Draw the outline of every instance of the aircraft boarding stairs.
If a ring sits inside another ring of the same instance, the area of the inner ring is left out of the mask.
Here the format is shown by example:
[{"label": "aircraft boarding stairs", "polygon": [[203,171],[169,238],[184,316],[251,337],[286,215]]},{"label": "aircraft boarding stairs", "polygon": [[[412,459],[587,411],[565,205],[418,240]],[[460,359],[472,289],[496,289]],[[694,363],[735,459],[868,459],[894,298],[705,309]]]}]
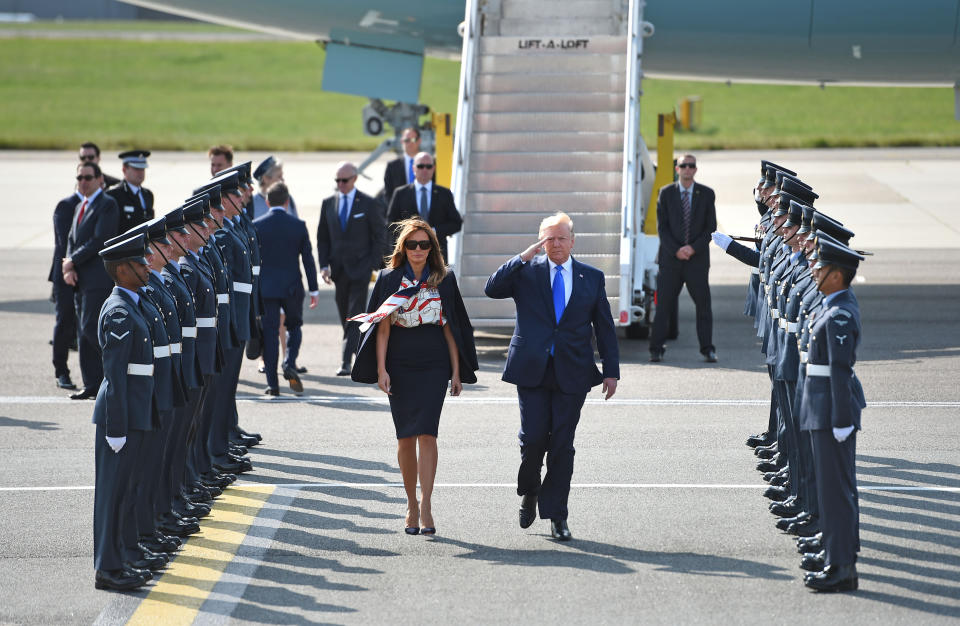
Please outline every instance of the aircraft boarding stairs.
[{"label": "aircraft boarding stairs", "polygon": [[461,102],[460,114],[470,114],[463,131],[469,135],[464,162],[465,199],[460,201],[465,221],[454,261],[468,310],[475,326],[512,326],[515,316],[514,302],[486,298],[482,290],[488,277],[502,263],[535,242],[540,219],[559,210],[572,217],[576,236],[574,257],[604,271],[613,315],[617,317],[620,286],[625,99],[627,84],[627,0],[493,0],[479,8],[472,102]]}]

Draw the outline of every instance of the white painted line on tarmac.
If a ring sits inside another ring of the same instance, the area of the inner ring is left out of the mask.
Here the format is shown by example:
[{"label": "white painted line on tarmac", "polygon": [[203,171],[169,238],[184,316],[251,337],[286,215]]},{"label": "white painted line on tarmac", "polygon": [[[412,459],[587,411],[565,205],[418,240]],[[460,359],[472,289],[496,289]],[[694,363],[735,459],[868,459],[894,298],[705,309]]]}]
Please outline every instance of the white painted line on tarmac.
[{"label": "white painted line on tarmac", "polygon": [[[579,489],[698,489],[713,490],[736,489],[764,489],[770,486],[764,483],[758,484],[709,484],[687,483],[573,483],[570,488]],[[281,489],[320,489],[343,488],[403,488],[403,482],[372,482],[290,483],[238,482],[234,486],[241,487],[260,486]],[[857,488],[861,491],[899,491],[922,492],[960,492],[960,487],[892,485],[862,485]],[[0,487],[0,492],[65,491],[78,491],[93,490],[94,486],[42,486],[40,487]],[[436,483],[434,488],[516,488],[516,483]]]},{"label": "white painted line on tarmac", "polygon": [[[757,399],[706,399],[684,398],[665,399],[647,398],[614,398],[606,401],[601,398],[587,398],[586,405],[655,406],[769,406],[769,400]],[[334,405],[375,405],[388,406],[389,402],[386,397],[357,395],[341,396],[319,395],[284,395],[276,397],[240,394],[236,401],[243,403],[318,403]],[[867,408],[960,408],[960,401],[870,401]],[[452,405],[516,405],[518,401],[516,396],[490,396],[477,395],[454,398],[447,398],[445,403]],[[0,404],[73,404],[79,406],[84,406],[83,402],[71,400],[66,396],[0,396]],[[85,406],[93,407],[91,402]]]}]

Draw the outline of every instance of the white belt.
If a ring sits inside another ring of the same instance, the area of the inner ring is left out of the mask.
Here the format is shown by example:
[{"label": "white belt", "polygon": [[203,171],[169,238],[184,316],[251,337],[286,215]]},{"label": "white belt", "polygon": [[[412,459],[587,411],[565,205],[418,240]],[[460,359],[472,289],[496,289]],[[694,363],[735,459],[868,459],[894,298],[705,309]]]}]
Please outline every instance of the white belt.
[{"label": "white belt", "polygon": [[768,293],[769,293],[771,289],[771,285],[767,284],[764,284],[764,288],[767,294]]},{"label": "white belt", "polygon": [[801,363],[807,363],[808,359],[808,352],[804,351],[800,351],[800,359]]},{"label": "white belt", "polygon": [[780,313],[778,309],[774,308],[773,307],[770,311],[772,319],[776,320],[780,318]]},{"label": "white belt", "polygon": [[807,363],[806,368],[807,376],[811,376],[830,377],[830,369],[829,365],[815,364]]},{"label": "white belt", "polygon": [[786,329],[788,333],[797,333],[799,329],[799,322],[787,322]]},{"label": "white belt", "polygon": [[230,301],[229,294],[217,294],[217,300],[218,304],[229,304]]},{"label": "white belt", "polygon": [[176,343],[172,343],[169,345],[170,353],[173,354],[182,354],[182,346],[180,342]]},{"label": "white belt", "polygon": [[760,273],[760,272],[759,268],[755,267],[756,268],[752,268],[751,273],[754,275],[759,275]]},{"label": "white belt", "polygon": [[206,318],[197,318],[197,328],[214,328],[215,326],[216,318],[212,317],[208,317]]},{"label": "white belt", "polygon": [[197,335],[197,326],[191,326],[189,327],[182,327],[182,337],[187,338],[185,337],[190,337],[195,338]]},{"label": "white belt", "polygon": [[780,328],[785,330],[787,324],[786,319],[782,317],[778,319],[778,324]]},{"label": "white belt", "polygon": [[153,364],[128,363],[127,372],[128,375],[151,376],[153,375],[154,368]]},{"label": "white belt", "polygon": [[237,292],[250,294],[252,291],[252,283],[235,282],[233,284],[233,290]]},{"label": "white belt", "polygon": [[252,266],[252,273],[255,277],[260,275],[261,267],[260,265],[256,265]]},{"label": "white belt", "polygon": [[154,358],[157,359],[167,357],[169,357],[171,353],[170,346],[168,345],[161,346],[154,346],[153,350]]}]

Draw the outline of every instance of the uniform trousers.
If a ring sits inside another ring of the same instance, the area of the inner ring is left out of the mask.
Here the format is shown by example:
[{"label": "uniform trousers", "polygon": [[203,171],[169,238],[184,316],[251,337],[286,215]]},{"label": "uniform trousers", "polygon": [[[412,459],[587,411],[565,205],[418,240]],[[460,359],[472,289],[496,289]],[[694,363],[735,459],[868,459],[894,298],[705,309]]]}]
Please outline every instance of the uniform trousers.
[{"label": "uniform trousers", "polygon": [[349,369],[353,356],[357,352],[359,340],[359,325],[355,323],[348,323],[346,320],[365,311],[370,280],[368,275],[360,279],[350,279],[346,276],[342,276],[334,281],[335,287],[335,300],[343,330],[342,345],[342,364]]},{"label": "uniform trousers", "polygon": [[781,455],[787,454],[789,483],[791,496],[800,496],[801,504],[805,504],[799,489],[801,482],[801,462],[799,456],[799,429],[798,422],[794,417],[791,405],[791,398],[786,381],[780,380],[774,380],[774,389],[777,395],[778,404],[782,425],[781,429],[782,439],[778,438],[778,449]]},{"label": "uniform trousers", "polygon": [[53,281],[53,291],[55,302],[55,324],[53,332],[53,349],[52,362],[55,369],[55,376],[69,375],[68,360],[69,347],[77,338],[77,318],[74,297],[74,288],[60,280]]},{"label": "uniform trousers", "polygon": [[119,453],[114,453],[106,441],[106,426],[97,424],[96,429],[95,453],[94,552],[94,568],[101,571],[114,571],[122,569],[125,558],[123,553],[124,541],[122,530],[133,520],[135,502],[134,467],[140,454],[144,431],[128,430],[126,443]]},{"label": "uniform trousers", "polygon": [[98,333],[99,314],[103,304],[112,292],[112,288],[105,289],[82,289],[75,291],[74,296],[78,322],[78,349],[83,389],[94,391],[98,390],[103,379],[102,356],[99,344]]},{"label": "uniform trousers", "polygon": [[301,285],[293,295],[285,298],[263,298],[263,314],[262,318],[263,332],[263,352],[264,368],[268,386],[272,388],[278,388],[277,366],[278,362],[280,313],[281,307],[285,315],[284,325],[287,333],[286,353],[283,360],[283,367],[296,365],[302,340],[303,310],[304,291]]},{"label": "uniform trousers", "polygon": [[231,347],[224,350],[225,363],[223,372],[215,381],[212,391],[212,414],[208,434],[207,449],[212,460],[221,462],[227,460],[230,433],[236,422],[236,412],[235,397],[244,354],[244,344],[237,347]]},{"label": "uniform trousers", "polygon": [[685,283],[696,308],[696,329],[701,353],[705,354],[715,349],[712,343],[712,306],[708,279],[709,271],[709,260],[706,256],[700,257],[695,256],[688,261],[672,260],[660,264],[657,279],[657,307],[650,339],[650,351],[661,351],[668,334],[671,317],[675,316],[680,292]]},{"label": "uniform trousers", "polygon": [[128,560],[136,560],[140,558],[137,542],[139,538],[153,535],[156,530],[155,509],[155,499],[161,475],[162,447],[164,432],[172,418],[171,412],[163,411],[154,419],[155,429],[144,433],[138,458],[133,469],[133,478],[136,498],[135,518],[126,524],[124,530],[124,547]]},{"label": "uniform trousers", "polygon": [[825,563],[837,567],[855,563],[859,547],[859,509],[855,468],[856,446],[856,430],[843,442],[837,442],[831,430],[812,430],[810,434],[814,459],[818,495],[820,502],[820,526],[823,533],[822,544],[826,552]]},{"label": "uniform trousers", "polygon": [[[517,387],[521,417],[521,428],[519,432],[521,462],[518,474],[518,495],[537,494],[540,519],[568,519],[568,498],[575,457],[574,439],[586,393],[565,393],[557,383],[552,356],[548,361],[544,376],[538,387]],[[545,454],[547,470],[541,484],[541,471]]]}]

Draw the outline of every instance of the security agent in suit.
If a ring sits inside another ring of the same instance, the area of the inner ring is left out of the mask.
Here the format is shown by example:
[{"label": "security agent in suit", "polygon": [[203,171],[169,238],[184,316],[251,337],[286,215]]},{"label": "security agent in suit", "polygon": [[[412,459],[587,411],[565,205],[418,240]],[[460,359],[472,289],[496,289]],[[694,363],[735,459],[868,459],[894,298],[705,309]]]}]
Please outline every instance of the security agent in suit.
[{"label": "security agent in suit", "polygon": [[58,202],[53,215],[54,237],[54,253],[48,279],[51,283],[56,315],[52,341],[53,349],[52,361],[58,388],[73,390],[77,388],[71,379],[67,361],[70,345],[76,342],[77,332],[77,319],[74,304],[74,288],[63,281],[62,260],[66,253],[67,241],[72,225],[75,209],[83,197],[76,192]]},{"label": "security agent in suit", "polygon": [[[421,138],[419,130],[414,127],[408,127],[403,130],[401,137],[402,146],[404,151],[403,155],[389,162],[385,170],[383,196],[386,204],[392,199],[394,191],[401,186],[413,183],[416,179],[414,161],[416,155],[420,152]],[[432,177],[435,183],[435,170]]]},{"label": "security agent in suit", "polygon": [[151,152],[147,150],[132,150],[118,154],[122,162],[123,181],[106,191],[116,202],[119,208],[119,215],[118,232],[123,233],[136,226],[154,218],[154,197],[151,191],[142,186],[145,178],[145,171],[148,166],[147,159]]},{"label": "security agent in suit", "polygon": [[356,189],[357,168],[353,163],[343,162],[338,167],[335,180],[338,192],[323,201],[317,232],[317,260],[321,269],[320,276],[326,284],[334,283],[335,289],[335,300],[343,332],[340,368],[336,372],[336,376],[350,376],[353,355],[357,352],[359,337],[358,324],[347,324],[347,319],[363,312],[367,300],[371,271],[380,267],[386,243],[386,226],[383,209],[377,201]]},{"label": "security agent in suit", "polygon": [[[450,190],[435,184],[432,180],[435,169],[434,159],[429,153],[421,152],[416,155],[414,162],[416,180],[410,184],[397,188],[391,198],[387,214],[388,223],[395,223],[411,217],[421,217],[433,227],[439,241],[444,260],[447,261],[447,237],[461,231],[463,221]],[[392,233],[395,240],[396,233]]]},{"label": "security agent in suit", "polygon": [[98,337],[102,350],[104,375],[95,401],[93,421],[96,425],[95,451],[96,465],[94,514],[94,564],[97,571],[95,585],[98,589],[128,590],[140,587],[148,580],[149,573],[126,563],[123,530],[133,517],[135,501],[134,469],[139,458],[144,435],[153,428],[152,409],[154,356],[149,326],[140,307],[141,297],[137,290],[147,279],[148,268],[144,256],[145,236],[139,235],[100,251],[106,271],[116,285],[104,303],[98,319]]},{"label": "security agent in suit", "polygon": [[716,362],[716,352],[712,340],[712,320],[711,299],[708,279],[710,266],[708,243],[717,226],[714,190],[695,183],[696,158],[688,153],[682,157],[676,167],[680,180],[660,189],[657,206],[658,232],[660,240],[658,258],[659,267],[657,281],[657,308],[650,340],[650,361],[657,362],[662,360],[669,321],[677,305],[679,293],[685,283],[696,306],[696,324],[701,353],[708,362]]},{"label": "security agent in suit", "polygon": [[[540,240],[501,266],[487,281],[484,293],[493,299],[512,298],[516,305],[516,323],[502,379],[517,386],[521,415],[521,463],[518,475],[518,493],[522,498],[519,516],[521,528],[528,528],[536,517],[538,501],[540,518],[551,520],[551,535],[561,541],[570,540],[567,503],[575,453],[573,443],[581,408],[590,388],[602,382],[606,400],[615,393],[619,376],[618,344],[601,271],[577,261],[570,256],[574,243],[573,225],[567,214],[559,213],[542,221],[539,233]],[[592,340],[594,336],[603,365],[603,374],[598,370],[594,361]],[[547,471],[542,483],[540,474],[545,453],[547,457]],[[533,258],[542,246],[547,256]]]},{"label": "security agent in suit", "polygon": [[67,240],[66,255],[61,265],[64,282],[76,289],[75,298],[78,321],[78,348],[83,388],[71,396],[72,399],[90,399],[95,397],[103,376],[100,347],[97,337],[97,322],[101,307],[112,290],[113,283],[98,255],[105,241],[117,234],[118,210],[115,201],[102,191],[102,172],[97,164],[85,163],[78,166],[78,191],[83,197],[76,207]]},{"label": "security agent in suit", "polygon": [[[101,154],[99,147],[94,142],[85,142],[79,147],[78,158],[81,163],[96,163],[99,167]],[[112,176],[104,172],[102,186],[103,189],[108,189],[120,183],[121,179]]]},{"label": "security agent in suit", "polygon": [[263,321],[264,339],[264,361],[267,384],[266,395],[279,395],[277,369],[280,310],[284,310],[287,333],[287,351],[283,363],[283,372],[293,391],[303,391],[295,366],[301,343],[304,294],[300,269],[301,261],[307,277],[311,308],[316,308],[319,298],[316,267],[312,253],[312,248],[305,222],[288,214],[289,192],[284,182],[276,182],[267,191],[268,213],[254,221],[262,251],[263,266],[261,295],[264,309]]},{"label": "security agent in suit", "polygon": [[820,241],[816,277],[819,289],[824,295],[822,307],[811,329],[811,339],[801,411],[801,428],[810,433],[815,463],[823,533],[824,570],[806,576],[805,585],[819,591],[857,590],[856,554],[859,549],[859,511],[855,468],[856,448],[856,433],[860,428],[861,411],[866,405],[861,385],[853,370],[861,329],[859,306],[850,286],[862,256],[845,246]]}]

